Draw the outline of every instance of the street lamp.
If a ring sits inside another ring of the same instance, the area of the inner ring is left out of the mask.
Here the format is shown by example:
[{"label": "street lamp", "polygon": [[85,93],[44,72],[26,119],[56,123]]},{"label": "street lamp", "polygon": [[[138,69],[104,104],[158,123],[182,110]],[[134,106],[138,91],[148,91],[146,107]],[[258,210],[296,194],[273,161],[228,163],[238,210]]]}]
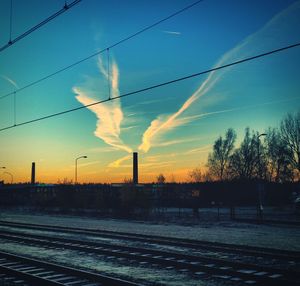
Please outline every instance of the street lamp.
[{"label": "street lamp", "polygon": [[260,139],[258,139],[262,136],[266,136],[267,134],[265,133],[261,133],[263,134],[259,134],[257,138],[257,146],[258,158],[259,174],[261,177],[261,170],[262,172],[261,168],[260,155],[260,148],[259,150],[260,146]]},{"label": "street lamp", "polygon": [[75,159],[75,184],[77,184],[77,161],[82,158],[87,158],[87,156],[81,156]]},{"label": "street lamp", "polygon": [[11,185],[13,182],[13,175],[9,172],[4,172],[4,174],[6,174],[10,175],[11,179]]},{"label": "street lamp", "polygon": [[[258,181],[258,195],[259,197],[258,214],[261,221],[263,218],[263,209],[262,198],[262,194],[263,184]],[[260,139],[258,139],[262,136],[266,136],[267,134],[265,133],[261,133],[263,134],[259,134],[257,138],[257,144],[258,168],[259,176],[260,180],[262,178],[261,175],[262,171],[260,159],[260,148],[259,150],[260,144]]]}]

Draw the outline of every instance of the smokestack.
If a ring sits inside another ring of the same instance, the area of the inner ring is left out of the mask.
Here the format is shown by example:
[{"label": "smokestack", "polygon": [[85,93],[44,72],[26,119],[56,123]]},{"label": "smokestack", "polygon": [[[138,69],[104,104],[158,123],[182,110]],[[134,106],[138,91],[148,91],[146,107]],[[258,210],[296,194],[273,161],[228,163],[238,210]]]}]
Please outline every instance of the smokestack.
[{"label": "smokestack", "polygon": [[134,184],[138,184],[138,154],[137,152],[133,152],[133,182]]},{"label": "smokestack", "polygon": [[31,184],[35,184],[35,162],[32,162],[31,175]]}]

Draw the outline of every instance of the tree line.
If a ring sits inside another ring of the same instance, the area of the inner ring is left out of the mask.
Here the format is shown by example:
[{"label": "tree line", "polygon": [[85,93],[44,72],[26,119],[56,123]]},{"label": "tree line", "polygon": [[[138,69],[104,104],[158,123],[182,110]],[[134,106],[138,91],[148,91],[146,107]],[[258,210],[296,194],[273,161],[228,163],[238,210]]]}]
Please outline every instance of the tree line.
[{"label": "tree line", "polygon": [[250,131],[249,126],[245,130],[244,137],[239,147],[235,147],[236,139],[236,133],[231,127],[227,130],[224,137],[220,136],[214,143],[212,152],[209,154],[207,163],[208,171],[205,177],[211,180],[219,180],[219,181],[240,179],[244,180],[261,179],[266,181],[279,183],[286,182],[294,182],[300,180],[300,111],[294,114],[287,114],[281,121],[279,127],[275,128],[269,127],[263,134],[256,131]]}]

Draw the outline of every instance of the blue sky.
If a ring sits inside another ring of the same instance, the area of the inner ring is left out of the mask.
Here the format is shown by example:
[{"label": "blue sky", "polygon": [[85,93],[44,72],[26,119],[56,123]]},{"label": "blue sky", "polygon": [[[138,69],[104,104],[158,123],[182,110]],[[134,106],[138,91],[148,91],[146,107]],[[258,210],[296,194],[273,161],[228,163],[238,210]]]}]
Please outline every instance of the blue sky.
[{"label": "blue sky", "polygon": [[[296,112],[300,108],[299,77],[300,48],[297,48],[214,73],[205,75],[99,106],[92,110],[88,109],[0,132],[0,164],[4,165],[14,174],[17,181],[29,180],[31,162],[36,161],[39,181],[52,182],[65,178],[74,179],[74,157],[87,154],[88,159],[80,160],[80,182],[115,182],[131,177],[131,151],[140,151],[140,174],[142,181],[154,181],[157,174],[162,173],[171,178],[171,173],[178,181],[186,179],[188,171],[197,166],[204,166],[212,144],[217,137],[224,134],[227,128],[232,127],[238,132],[238,139],[241,140],[246,126],[261,132],[269,126],[277,126],[286,112]],[[299,42],[300,20],[300,1],[211,1],[207,0],[142,34],[110,50],[110,80],[112,96],[125,93],[183,76],[246,57]],[[108,1],[84,0],[76,6],[6,50],[0,53],[0,96],[36,80],[104,48],[194,2],[192,1]],[[17,93],[17,123],[80,106],[85,103],[108,98],[107,54],[103,53],[41,83]],[[61,8],[65,1],[30,1],[13,0],[12,39]],[[1,0],[0,5],[0,46],[6,44],[9,37],[10,0]],[[0,100],[0,128],[14,124],[13,96]]]}]

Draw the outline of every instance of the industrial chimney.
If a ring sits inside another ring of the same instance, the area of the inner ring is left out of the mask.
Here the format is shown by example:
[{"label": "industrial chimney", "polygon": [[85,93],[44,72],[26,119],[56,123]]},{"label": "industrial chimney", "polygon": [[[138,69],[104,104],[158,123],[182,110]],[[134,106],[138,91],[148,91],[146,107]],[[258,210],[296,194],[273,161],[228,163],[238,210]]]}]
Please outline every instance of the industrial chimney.
[{"label": "industrial chimney", "polygon": [[138,154],[137,152],[133,152],[133,182],[134,184],[138,184]]},{"label": "industrial chimney", "polygon": [[32,162],[31,175],[31,184],[35,184],[35,162]]}]

